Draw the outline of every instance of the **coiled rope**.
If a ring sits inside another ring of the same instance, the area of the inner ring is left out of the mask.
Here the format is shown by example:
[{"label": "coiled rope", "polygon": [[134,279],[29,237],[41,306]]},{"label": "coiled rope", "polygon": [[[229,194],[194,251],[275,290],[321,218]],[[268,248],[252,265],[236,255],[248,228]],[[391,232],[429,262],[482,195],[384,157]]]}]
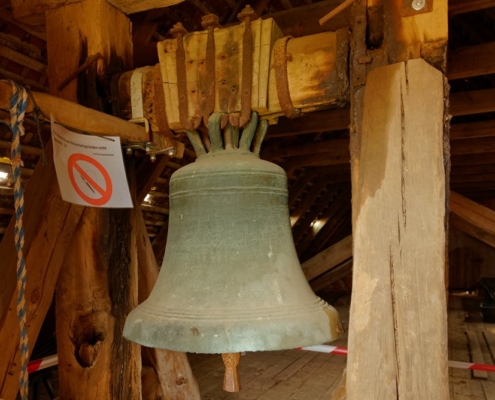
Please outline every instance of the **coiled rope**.
[{"label": "coiled rope", "polygon": [[14,182],[15,215],[16,221],[14,230],[15,238],[15,245],[17,253],[17,287],[18,291],[17,302],[17,314],[20,331],[19,349],[21,361],[21,368],[19,380],[20,393],[22,400],[28,400],[28,373],[29,349],[27,332],[26,315],[25,290],[26,282],[26,272],[24,256],[24,232],[23,223],[24,201],[23,189],[21,185],[21,168],[22,164],[21,155],[20,137],[24,135],[24,131],[23,122],[27,105],[27,101],[28,95],[26,90],[21,86],[9,80],[13,88],[13,94],[10,101],[10,112],[11,118],[9,123],[9,127],[13,135],[11,149],[11,157]]}]

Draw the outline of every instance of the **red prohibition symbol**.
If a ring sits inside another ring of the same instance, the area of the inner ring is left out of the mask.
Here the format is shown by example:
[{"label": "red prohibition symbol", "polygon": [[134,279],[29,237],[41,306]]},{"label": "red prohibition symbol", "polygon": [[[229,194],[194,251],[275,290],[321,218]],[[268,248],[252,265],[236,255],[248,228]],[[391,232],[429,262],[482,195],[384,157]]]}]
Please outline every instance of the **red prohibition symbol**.
[{"label": "red prohibition symbol", "polygon": [[[68,158],[68,171],[70,180],[77,194],[86,202],[94,206],[102,206],[110,200],[113,191],[112,182],[110,176],[104,167],[97,161],[95,159],[83,154],[75,153]],[[83,169],[79,163],[81,161],[88,163],[94,166],[101,174],[105,182],[105,187],[103,188]],[[91,191],[100,195],[100,197],[94,198],[87,195],[79,186],[78,182],[76,182],[74,174],[76,170]]]}]

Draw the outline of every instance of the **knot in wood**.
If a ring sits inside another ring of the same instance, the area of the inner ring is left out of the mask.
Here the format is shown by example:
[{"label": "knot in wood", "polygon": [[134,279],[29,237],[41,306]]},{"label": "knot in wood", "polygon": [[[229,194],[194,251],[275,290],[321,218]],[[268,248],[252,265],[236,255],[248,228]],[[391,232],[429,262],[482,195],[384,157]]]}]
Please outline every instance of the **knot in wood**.
[{"label": "knot in wood", "polygon": [[184,26],[183,27],[182,23],[178,22],[170,29],[170,33],[176,38],[182,37],[186,35],[188,33]]},{"label": "knot in wood", "polygon": [[219,17],[217,15],[213,14],[209,14],[202,17],[202,19],[201,24],[204,29],[207,29],[211,27],[214,28],[220,27],[219,21]]},{"label": "knot in wood", "polygon": [[246,5],[244,9],[238,14],[238,17],[239,21],[249,20],[251,21],[257,19],[257,15],[250,5]]}]

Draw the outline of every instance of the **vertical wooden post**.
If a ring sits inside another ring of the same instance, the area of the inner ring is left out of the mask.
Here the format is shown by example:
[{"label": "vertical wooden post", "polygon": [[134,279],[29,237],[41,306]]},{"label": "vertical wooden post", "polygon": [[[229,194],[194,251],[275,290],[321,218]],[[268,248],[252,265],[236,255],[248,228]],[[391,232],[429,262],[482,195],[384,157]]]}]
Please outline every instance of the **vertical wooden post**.
[{"label": "vertical wooden post", "polygon": [[349,352],[347,372],[347,399],[417,399],[421,398],[448,399],[447,330],[444,278],[445,243],[445,177],[443,152],[444,114],[444,82],[442,73],[419,59],[376,68],[368,76],[365,88],[359,153],[353,153],[354,243],[354,273],[349,335]]},{"label": "vertical wooden post", "polygon": [[[57,339],[59,362],[60,397],[64,399],[141,399],[141,366],[140,347],[122,338],[122,331],[126,316],[138,304],[136,228],[135,214],[130,209],[102,209],[86,208],[66,255],[65,261],[59,276],[56,301]],[[126,16],[103,0],[86,0],[46,11],[47,39],[50,93],[90,107],[108,111],[110,79],[113,74],[132,68],[131,24]],[[78,67],[97,54],[99,58],[65,87],[60,86]],[[133,168],[129,168],[130,184],[134,186]]]}]

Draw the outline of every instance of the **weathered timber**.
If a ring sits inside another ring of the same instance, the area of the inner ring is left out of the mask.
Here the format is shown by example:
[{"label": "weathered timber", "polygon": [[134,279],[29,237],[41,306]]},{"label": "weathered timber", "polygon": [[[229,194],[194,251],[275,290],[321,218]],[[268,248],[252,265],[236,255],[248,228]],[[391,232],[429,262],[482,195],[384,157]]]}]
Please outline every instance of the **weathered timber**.
[{"label": "weathered timber", "polygon": [[[66,399],[141,399],[141,365],[140,346],[123,338],[122,331],[127,315],[138,303],[136,226],[135,213],[129,209],[104,209],[86,208],[65,260],[65,267],[61,269],[58,282],[56,307],[60,397]],[[132,47],[130,22],[127,17],[104,0],[84,0],[84,1],[46,11],[50,93],[95,108],[105,107],[109,96],[109,81],[112,75],[132,67]],[[90,56],[99,53],[102,57],[63,89],[59,90],[59,84]],[[127,168],[132,194],[136,191],[134,165]],[[69,48],[73,56],[66,57]]]},{"label": "weathered timber", "polygon": [[330,287],[332,284],[346,276],[352,271],[352,266],[353,262],[352,258],[351,258],[338,265],[335,266],[320,276],[311,281],[310,285],[314,292],[317,292],[326,288]]},{"label": "weathered timber", "polygon": [[450,109],[449,111],[452,116],[458,116],[475,114],[491,112],[495,112],[495,103],[493,100],[495,97],[495,89],[487,89],[483,90],[476,90],[464,92],[452,93],[450,96]]},{"label": "weathered timber", "polygon": [[[25,192],[24,215],[25,243],[25,258],[27,274],[26,298],[28,335],[30,347],[32,349],[52,300],[59,271],[64,259],[65,252],[82,212],[82,207],[69,205],[60,198],[52,156],[52,147],[50,142],[45,148],[48,161],[47,166],[41,166],[41,159],[33,173],[32,179]],[[19,350],[19,328],[16,311],[17,297],[15,268],[16,262],[16,253],[14,245],[14,228],[15,222],[13,218],[0,244],[0,253],[2,260],[0,264],[0,328],[0,340],[2,351],[0,359],[0,398],[7,400],[15,400],[18,390],[20,365]]]},{"label": "weathered timber", "polygon": [[333,140],[325,140],[315,141],[298,144],[276,148],[270,151],[266,154],[262,153],[262,157],[266,159],[273,159],[281,157],[304,156],[318,155],[319,154],[325,153],[329,155],[336,154],[340,154],[348,152],[349,144],[349,139],[335,139]]},{"label": "weathered timber", "polygon": [[[42,25],[45,23],[45,12],[54,9],[82,1],[83,0],[12,0],[13,13],[16,19],[33,26]],[[143,1],[133,0],[109,0],[108,2],[124,13],[129,14],[174,5],[182,2],[185,0],[147,0]]]},{"label": "weathered timber", "polygon": [[452,226],[460,230],[493,247],[495,247],[495,212],[493,210],[466,198],[454,192],[450,192],[450,220]]},{"label": "weathered timber", "polygon": [[153,240],[152,245],[153,252],[157,261],[163,260],[168,234],[168,220],[167,220]]},{"label": "weathered timber", "polygon": [[421,59],[376,68],[368,75],[364,95],[362,120],[357,120],[361,137],[357,151],[352,151],[353,185],[353,294],[350,318],[346,390],[348,400],[371,398],[386,400],[425,398],[449,399],[447,356],[447,330],[444,276],[445,254],[445,174],[443,160],[444,81],[441,73]]},{"label": "weathered timber", "polygon": [[83,0],[12,0],[12,8],[13,14],[16,19],[32,26],[43,25],[45,22],[45,11],[81,1]]},{"label": "weathered timber", "polygon": [[451,140],[462,139],[476,138],[485,137],[495,137],[495,120],[489,120],[485,121],[480,121],[467,123],[455,124],[451,125],[450,134]]},{"label": "weathered timber", "polygon": [[318,22],[320,18],[330,12],[340,4],[343,0],[327,0],[310,5],[294,8],[279,12],[263,15],[262,18],[273,18],[284,34],[284,35],[297,37],[306,36],[328,31],[334,31],[346,27],[350,25],[350,10],[348,9],[341,13],[326,24],[322,26]]},{"label": "weathered timber", "polygon": [[458,140],[452,141],[451,146],[451,154],[454,156],[460,155],[477,154],[487,153],[495,151],[495,137],[485,137],[483,138],[478,138],[467,140]]},{"label": "weathered timber", "polygon": [[84,212],[73,239],[69,246],[64,264],[64,271],[60,275],[57,287],[57,343],[59,358],[59,384],[61,397],[69,399],[136,399],[140,398],[140,380],[141,364],[138,346],[122,338],[122,331],[126,316],[137,304],[137,269],[135,221],[129,219],[129,210],[105,210],[87,207]]},{"label": "weathered timber", "polygon": [[349,258],[352,258],[352,236],[349,236],[344,239],[324,250],[302,264],[302,268],[307,280],[311,280],[333,268]]},{"label": "weathered timber", "polygon": [[270,126],[266,137],[267,139],[287,137],[310,133],[334,131],[348,129],[350,122],[350,108],[336,108],[334,109],[316,112],[293,119],[289,119],[285,117],[279,117],[277,124]]},{"label": "weathered timber", "polygon": [[137,183],[137,195],[136,200],[137,204],[141,204],[155,183],[157,178],[159,177],[167,165],[169,158],[167,155],[160,155],[156,162],[151,162],[148,158],[142,161],[139,167],[136,175],[140,178]]},{"label": "weathered timber", "polygon": [[452,16],[480,10],[495,7],[495,0],[449,0],[449,7],[448,11],[450,16]]},{"label": "weathered timber", "polygon": [[[173,351],[142,347],[143,366],[152,368],[161,389],[163,399],[194,400],[200,400],[199,388],[191,370],[186,354]],[[147,299],[157,280],[159,271],[158,267],[146,229],[141,211],[137,208],[135,208],[137,223],[136,227],[137,231],[138,271],[139,297],[139,303]],[[146,395],[144,381],[143,384],[143,399],[152,398]]]},{"label": "weathered timber", "polygon": [[157,8],[161,8],[170,6],[181,3],[185,0],[108,0],[109,3],[122,12],[126,14],[130,14],[149,10]]},{"label": "weathered timber", "polygon": [[[38,107],[47,115],[52,115],[56,121],[68,126],[83,130],[89,133],[121,136],[122,141],[143,141],[146,137],[145,129],[141,126],[127,122],[118,118],[77,104],[73,102],[62,99],[43,93],[31,92],[34,98]],[[9,109],[10,95],[12,92],[11,85],[6,82],[0,82],[0,108],[5,109]],[[26,113],[33,112],[34,105],[29,97]]]},{"label": "weathered timber", "polygon": [[449,53],[447,64],[447,79],[452,80],[471,77],[475,76],[491,74],[495,73],[495,41],[478,45],[459,48]]}]

